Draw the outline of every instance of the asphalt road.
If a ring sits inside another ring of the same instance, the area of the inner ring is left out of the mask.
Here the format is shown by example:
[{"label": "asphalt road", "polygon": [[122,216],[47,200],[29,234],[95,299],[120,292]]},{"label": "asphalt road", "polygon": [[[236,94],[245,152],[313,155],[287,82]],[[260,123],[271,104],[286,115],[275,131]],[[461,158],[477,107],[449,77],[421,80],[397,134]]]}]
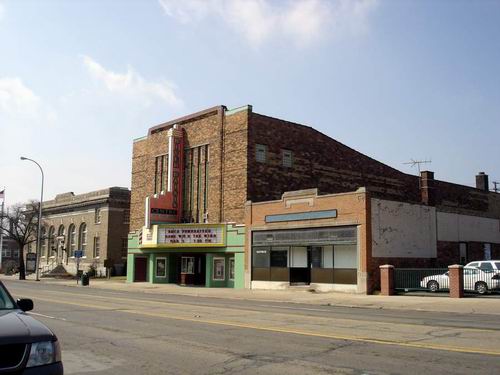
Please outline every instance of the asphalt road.
[{"label": "asphalt road", "polygon": [[492,315],[447,314],[412,311],[382,310],[221,299],[173,295],[159,295],[62,286],[33,282],[5,281],[6,286],[15,297],[33,298],[35,305],[34,315],[52,329],[62,342],[65,374],[288,374],[498,374],[500,370],[500,318]]}]

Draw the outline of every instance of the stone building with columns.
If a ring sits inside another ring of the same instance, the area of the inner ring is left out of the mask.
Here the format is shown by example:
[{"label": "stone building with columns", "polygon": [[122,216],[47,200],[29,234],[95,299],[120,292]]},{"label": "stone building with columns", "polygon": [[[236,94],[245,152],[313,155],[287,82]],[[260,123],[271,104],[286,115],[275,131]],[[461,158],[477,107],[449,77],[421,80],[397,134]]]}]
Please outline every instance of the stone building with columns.
[{"label": "stone building with columns", "polygon": [[71,192],[59,194],[54,199],[43,202],[42,219],[42,238],[40,260],[40,269],[42,275],[58,271],[65,271],[71,274],[76,274],[77,260],[75,253],[81,250],[82,256],[79,262],[79,270],[87,271],[91,268],[95,269],[98,276],[105,275],[105,263],[107,259],[115,274],[123,274],[125,268],[127,249],[127,237],[129,229],[130,213],[130,189],[121,187],[113,187],[76,195]]}]

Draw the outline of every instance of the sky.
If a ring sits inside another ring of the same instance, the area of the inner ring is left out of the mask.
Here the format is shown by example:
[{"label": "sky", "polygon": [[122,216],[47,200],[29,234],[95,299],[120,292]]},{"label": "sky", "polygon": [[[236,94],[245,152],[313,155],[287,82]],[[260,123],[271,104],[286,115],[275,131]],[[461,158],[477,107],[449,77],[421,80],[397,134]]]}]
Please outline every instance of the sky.
[{"label": "sky", "polygon": [[40,173],[36,165],[19,159],[23,155],[39,162],[45,173],[44,199],[53,199],[57,193],[72,191],[77,194],[112,186],[130,187],[132,142],[154,125],[216,105],[225,105],[230,109],[251,103],[255,112],[308,125],[365,154],[406,173],[417,174],[417,168],[403,163],[413,160],[432,160],[421,168],[434,171],[437,179],[474,186],[476,173],[486,171],[492,181],[500,181],[500,1],[422,0],[117,0],[0,0],[0,191],[5,187],[7,205],[40,198]]}]

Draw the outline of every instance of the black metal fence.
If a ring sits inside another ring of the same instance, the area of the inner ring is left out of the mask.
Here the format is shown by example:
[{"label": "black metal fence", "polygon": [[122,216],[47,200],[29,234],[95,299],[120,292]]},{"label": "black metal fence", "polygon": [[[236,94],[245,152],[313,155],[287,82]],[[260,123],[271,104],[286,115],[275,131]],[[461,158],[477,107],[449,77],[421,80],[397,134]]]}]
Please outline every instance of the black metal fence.
[{"label": "black metal fence", "polygon": [[[450,286],[448,268],[394,268],[394,287],[396,291],[401,293],[421,291],[434,292],[444,292],[448,293]],[[480,296],[487,296],[500,297],[500,271],[486,271],[475,268],[463,268],[464,290],[465,293]]]},{"label": "black metal fence", "polygon": [[500,296],[500,272],[491,270],[484,270],[473,268],[464,268],[464,293],[472,293],[480,295],[496,295]]},{"label": "black metal fence", "polygon": [[395,290],[400,292],[423,291],[430,291],[434,292],[441,291],[449,291],[449,287],[448,268],[394,268],[394,286]]}]

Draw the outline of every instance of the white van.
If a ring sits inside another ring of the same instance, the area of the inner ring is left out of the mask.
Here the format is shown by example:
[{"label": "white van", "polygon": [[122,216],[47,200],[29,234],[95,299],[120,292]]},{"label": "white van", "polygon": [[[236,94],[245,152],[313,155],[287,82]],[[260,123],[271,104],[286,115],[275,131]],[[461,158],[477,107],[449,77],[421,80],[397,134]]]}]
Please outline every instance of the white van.
[{"label": "white van", "polygon": [[476,261],[468,263],[465,267],[471,267],[478,268],[483,271],[496,271],[496,272],[500,271],[500,260],[484,260],[482,261]]}]

